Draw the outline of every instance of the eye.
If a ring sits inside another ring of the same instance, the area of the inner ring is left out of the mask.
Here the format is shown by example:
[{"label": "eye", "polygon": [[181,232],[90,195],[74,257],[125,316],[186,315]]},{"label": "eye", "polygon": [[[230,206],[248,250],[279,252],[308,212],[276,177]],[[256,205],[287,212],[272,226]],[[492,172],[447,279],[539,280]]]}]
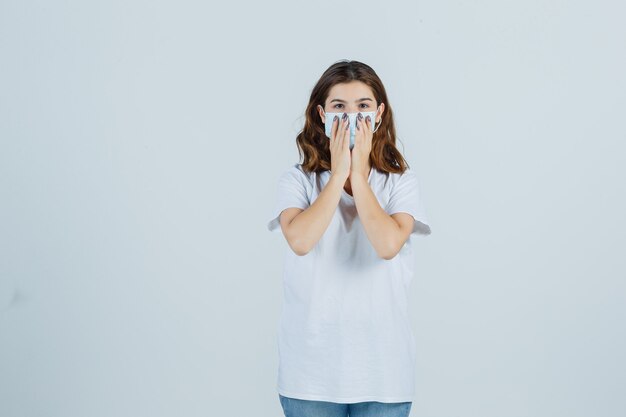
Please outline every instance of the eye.
[{"label": "eye", "polygon": [[[362,103],[360,104],[361,108],[369,108],[369,104],[365,103]],[[336,105],[332,108],[340,108],[337,106],[343,106],[343,104],[337,103],[339,104],[334,104]]]}]

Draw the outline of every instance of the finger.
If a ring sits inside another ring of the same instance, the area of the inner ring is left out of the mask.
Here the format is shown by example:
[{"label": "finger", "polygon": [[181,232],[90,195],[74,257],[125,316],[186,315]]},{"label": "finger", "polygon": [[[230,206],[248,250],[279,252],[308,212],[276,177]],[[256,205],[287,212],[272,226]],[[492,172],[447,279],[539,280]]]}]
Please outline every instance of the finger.
[{"label": "finger", "polygon": [[330,140],[331,146],[333,145],[334,141],[335,140],[333,140],[335,136],[337,131],[337,127],[339,123],[338,120],[339,120],[338,115],[334,115],[333,120],[333,122],[331,128],[331,135]]},{"label": "finger", "polygon": [[367,133],[366,136],[367,140],[371,143],[371,141],[373,137],[372,128],[372,124],[371,117],[369,114],[364,120],[365,129]]},{"label": "finger", "polygon": [[[360,131],[358,128],[358,114],[356,118],[355,116],[355,131],[354,142],[354,146],[358,146],[357,145],[357,144],[360,140]],[[353,149],[354,151],[354,147],[353,146]]]},{"label": "finger", "polygon": [[342,147],[343,149],[348,151],[349,153],[350,139],[350,132],[349,117],[347,117],[345,122],[345,126],[343,138]]},{"label": "finger", "polygon": [[363,121],[363,117],[361,113],[359,113],[356,119],[356,129],[357,129],[355,137],[355,143],[358,142],[356,141],[361,142],[363,137],[365,134],[364,126]]},{"label": "finger", "polygon": [[372,137],[372,131],[371,116],[369,115],[365,117],[364,116],[363,122],[364,126],[364,130],[366,133],[366,139],[367,137],[370,141]]},{"label": "finger", "polygon": [[342,119],[341,132],[339,132],[340,138],[340,146],[343,145],[346,136],[346,132],[348,132],[348,138],[349,136],[349,118],[345,111]]}]

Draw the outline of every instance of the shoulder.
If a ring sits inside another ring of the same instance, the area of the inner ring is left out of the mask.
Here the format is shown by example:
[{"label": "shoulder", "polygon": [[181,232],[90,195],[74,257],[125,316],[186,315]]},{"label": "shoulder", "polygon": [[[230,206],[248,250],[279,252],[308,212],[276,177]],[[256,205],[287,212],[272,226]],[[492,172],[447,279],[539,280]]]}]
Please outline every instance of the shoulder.
[{"label": "shoulder", "polygon": [[409,183],[413,184],[418,182],[416,172],[410,168],[406,168],[403,173],[385,172],[375,170],[379,182],[385,187],[393,188],[399,185]]},{"label": "shoulder", "polygon": [[284,181],[288,181],[306,184],[313,184],[315,177],[316,173],[309,173],[305,171],[300,163],[296,163],[291,165],[281,173],[279,180]]},{"label": "shoulder", "polygon": [[394,173],[390,174],[395,178],[396,181],[411,179],[415,179],[417,178],[417,174],[414,170],[410,168],[406,168],[404,172],[402,173]]},{"label": "shoulder", "polygon": [[309,173],[305,171],[300,163],[296,163],[291,165],[284,171],[284,174],[289,174],[295,176],[306,178],[310,178],[316,173]]}]

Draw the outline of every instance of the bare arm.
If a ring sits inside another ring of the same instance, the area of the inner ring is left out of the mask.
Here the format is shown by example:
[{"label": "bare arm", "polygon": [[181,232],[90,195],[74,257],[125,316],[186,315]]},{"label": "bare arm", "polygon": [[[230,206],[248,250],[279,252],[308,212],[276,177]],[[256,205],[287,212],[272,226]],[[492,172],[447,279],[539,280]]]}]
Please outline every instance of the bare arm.
[{"label": "bare arm", "polygon": [[414,219],[409,213],[396,213],[390,216],[381,207],[368,182],[367,178],[363,175],[353,172],[350,178],[352,191],[359,216],[367,236],[379,256],[384,259],[388,260],[393,258],[400,250],[408,238],[413,228]]},{"label": "bare arm", "polygon": [[340,199],[345,180],[335,175],[331,175],[329,181],[312,204],[306,209],[295,208],[295,207],[285,209],[281,212],[280,221],[282,231],[290,247],[297,255],[301,256],[305,255],[315,246],[326,230],[334,214]]}]

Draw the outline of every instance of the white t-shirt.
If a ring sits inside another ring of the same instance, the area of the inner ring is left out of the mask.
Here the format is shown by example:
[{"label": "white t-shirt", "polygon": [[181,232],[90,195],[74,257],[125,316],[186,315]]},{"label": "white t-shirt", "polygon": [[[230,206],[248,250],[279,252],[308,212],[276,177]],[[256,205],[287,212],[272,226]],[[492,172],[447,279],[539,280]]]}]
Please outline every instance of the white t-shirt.
[{"label": "white t-shirt", "polygon": [[[408,168],[404,174],[385,174],[372,167],[368,181],[381,206],[389,214],[405,211],[415,218],[412,234],[398,254],[388,261],[377,255],[359,219],[354,199],[344,189],[337,208],[329,226],[314,248],[304,256],[298,256],[288,246],[284,263],[282,312],[277,334],[279,361],[277,391],[284,396],[301,399],[350,403],[367,401],[394,402],[413,401],[415,382],[415,341],[408,314],[407,293],[413,274],[415,260],[410,241],[414,235],[427,235],[431,234],[415,173]],[[305,209],[312,204],[329,180],[331,172],[305,173],[298,163],[281,174],[278,182],[276,203],[267,226],[270,231],[280,231],[279,215],[285,208],[294,207]]]}]

